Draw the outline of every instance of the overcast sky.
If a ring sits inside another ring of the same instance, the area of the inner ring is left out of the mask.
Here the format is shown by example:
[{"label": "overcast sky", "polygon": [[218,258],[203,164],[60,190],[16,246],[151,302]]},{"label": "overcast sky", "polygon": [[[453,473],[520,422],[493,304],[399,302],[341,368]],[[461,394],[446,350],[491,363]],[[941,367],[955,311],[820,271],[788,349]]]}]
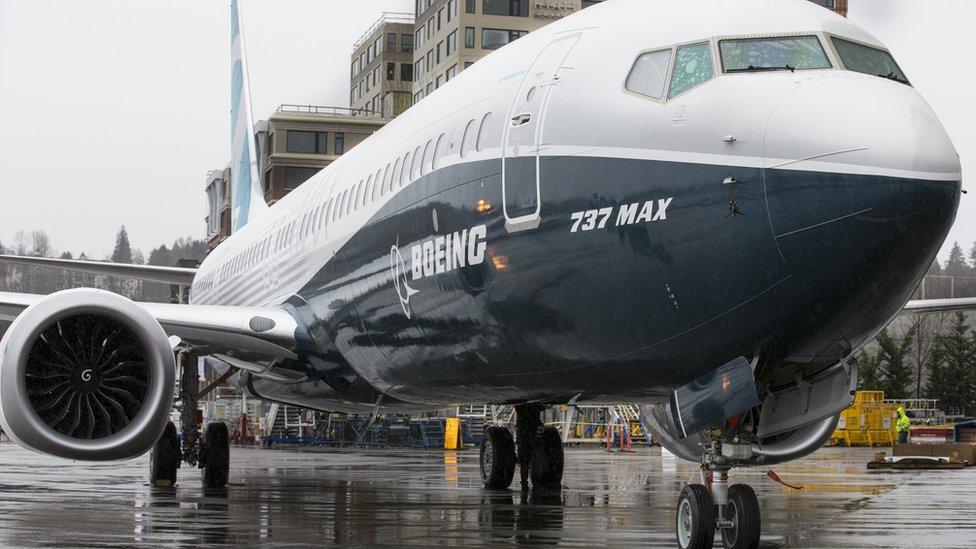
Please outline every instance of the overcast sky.
[{"label": "overcast sky", "polygon": [[[0,212],[0,242],[9,243],[17,230],[45,229],[58,249],[100,257],[110,254],[118,225],[127,225],[133,245],[145,251],[183,236],[203,237],[205,209],[204,180],[207,170],[224,167],[229,156],[229,0],[0,0]],[[255,117],[264,118],[282,103],[348,106],[349,58],[353,43],[383,11],[413,11],[413,0],[243,0]],[[964,174],[976,171],[976,102],[971,99],[972,70],[964,65],[972,53],[971,26],[976,19],[976,0],[850,0],[850,17],[888,45],[906,73],[941,118],[962,157]],[[976,195],[966,195],[948,243],[958,238],[967,250],[976,238]]]}]

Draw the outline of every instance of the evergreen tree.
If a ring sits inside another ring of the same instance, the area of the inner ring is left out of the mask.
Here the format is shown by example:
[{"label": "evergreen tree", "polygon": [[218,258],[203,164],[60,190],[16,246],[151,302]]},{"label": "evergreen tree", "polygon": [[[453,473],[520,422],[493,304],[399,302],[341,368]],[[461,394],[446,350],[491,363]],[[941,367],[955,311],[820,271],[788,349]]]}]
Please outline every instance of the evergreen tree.
[{"label": "evergreen tree", "polygon": [[967,328],[964,315],[960,312],[956,314],[954,322],[949,328],[948,333],[937,336],[931,352],[929,363],[930,376],[926,387],[927,397],[939,399],[939,407],[944,410],[958,412],[966,415],[976,413],[976,348],[976,334]]},{"label": "evergreen tree", "polygon": [[65,259],[70,260],[74,258],[70,252],[71,251],[66,251],[59,255],[60,259]]},{"label": "evergreen tree", "polygon": [[950,251],[949,257],[946,263],[944,274],[951,276],[967,276],[969,273],[969,267],[962,249],[957,240],[953,245]]},{"label": "evergreen tree", "polygon": [[857,360],[859,367],[859,383],[858,388],[861,390],[881,390],[883,381],[881,377],[881,370],[879,367],[879,360],[876,354],[869,353],[865,350],[861,349],[858,354]]},{"label": "evergreen tree", "polygon": [[974,242],[970,250],[968,255],[971,269],[976,270],[976,242]]},{"label": "evergreen tree", "polygon": [[132,251],[126,229],[124,225],[122,225],[117,234],[115,247],[110,260],[115,263],[119,263],[132,264]]},{"label": "evergreen tree", "polygon": [[885,397],[897,399],[906,398],[910,396],[914,378],[913,368],[907,363],[916,328],[912,326],[902,338],[900,342],[889,334],[888,330],[884,329],[876,338],[879,345],[878,356],[878,364],[883,373],[880,387],[885,393]]}]

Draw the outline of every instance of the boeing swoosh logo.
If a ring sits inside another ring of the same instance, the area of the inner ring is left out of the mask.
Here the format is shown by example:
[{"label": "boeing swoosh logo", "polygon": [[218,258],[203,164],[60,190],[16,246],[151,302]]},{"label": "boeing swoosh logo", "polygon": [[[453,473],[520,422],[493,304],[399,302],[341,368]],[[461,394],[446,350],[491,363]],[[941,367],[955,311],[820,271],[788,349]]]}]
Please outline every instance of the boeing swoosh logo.
[{"label": "boeing swoosh logo", "polygon": [[391,248],[390,254],[391,270],[394,286],[401,304],[401,306],[407,318],[410,319],[411,315],[409,305],[411,297],[420,291],[409,286],[407,275],[409,271],[406,267],[405,262],[399,250],[398,245],[394,244]]}]

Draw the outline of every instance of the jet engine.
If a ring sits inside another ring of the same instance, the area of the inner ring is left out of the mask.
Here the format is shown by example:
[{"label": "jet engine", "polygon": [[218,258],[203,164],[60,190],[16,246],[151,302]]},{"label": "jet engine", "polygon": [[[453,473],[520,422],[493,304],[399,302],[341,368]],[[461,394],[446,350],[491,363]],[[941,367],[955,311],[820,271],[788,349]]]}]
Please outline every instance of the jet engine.
[{"label": "jet engine", "polygon": [[6,434],[23,446],[39,452],[70,459],[100,461],[132,458],[147,452],[160,436],[169,418],[175,385],[175,360],[167,336],[158,322],[147,312],[132,301],[113,293],[90,289],[56,292],[27,308],[16,318],[0,341],[0,421]]}]

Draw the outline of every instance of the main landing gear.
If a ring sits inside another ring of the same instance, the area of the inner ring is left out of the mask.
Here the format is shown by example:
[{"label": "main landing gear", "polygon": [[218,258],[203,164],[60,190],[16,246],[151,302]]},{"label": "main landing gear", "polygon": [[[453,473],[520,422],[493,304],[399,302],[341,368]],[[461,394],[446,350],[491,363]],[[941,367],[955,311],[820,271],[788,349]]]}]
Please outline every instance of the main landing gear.
[{"label": "main landing gear", "polygon": [[515,406],[517,437],[513,437],[510,430],[503,426],[490,426],[486,428],[480,449],[480,467],[482,479],[485,487],[491,489],[508,489],[514,478],[515,465],[519,465],[522,489],[527,491],[531,477],[533,489],[541,490],[559,489],[561,483],[564,461],[562,442],[558,430],[554,427],[545,427],[539,416],[546,407],[539,405],[527,404]]},{"label": "main landing gear", "polygon": [[678,546],[682,549],[703,549],[712,547],[716,530],[720,532],[723,547],[727,549],[754,549],[759,547],[761,524],[758,500],[752,488],[745,484],[728,485],[728,467],[717,466],[707,470],[702,468],[703,484],[691,484],[684,487],[679,497],[676,512],[676,527]]}]

